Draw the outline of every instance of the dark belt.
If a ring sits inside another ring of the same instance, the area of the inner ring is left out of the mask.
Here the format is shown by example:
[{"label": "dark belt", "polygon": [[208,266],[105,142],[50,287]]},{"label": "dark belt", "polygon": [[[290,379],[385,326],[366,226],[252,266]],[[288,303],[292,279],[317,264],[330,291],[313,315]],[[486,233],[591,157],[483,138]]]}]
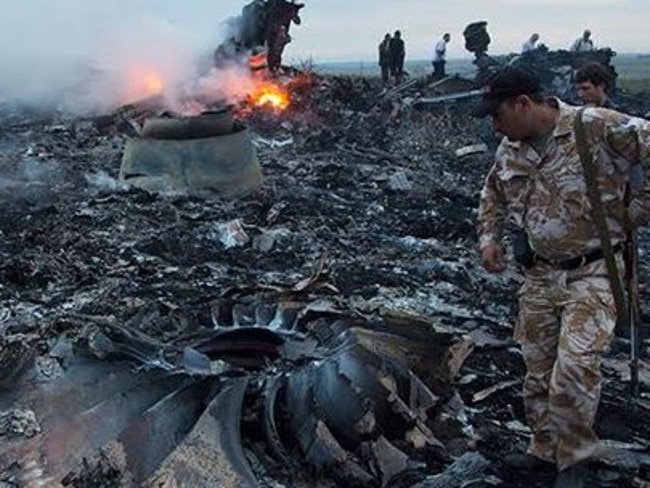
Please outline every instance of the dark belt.
[{"label": "dark belt", "polygon": [[[604,253],[602,249],[597,249],[580,256],[579,256],[565,260],[559,261],[549,259],[535,253],[535,261],[547,264],[555,268],[567,271],[575,270],[596,261],[604,258]],[[623,243],[618,243],[612,247],[615,254],[623,249]]]}]

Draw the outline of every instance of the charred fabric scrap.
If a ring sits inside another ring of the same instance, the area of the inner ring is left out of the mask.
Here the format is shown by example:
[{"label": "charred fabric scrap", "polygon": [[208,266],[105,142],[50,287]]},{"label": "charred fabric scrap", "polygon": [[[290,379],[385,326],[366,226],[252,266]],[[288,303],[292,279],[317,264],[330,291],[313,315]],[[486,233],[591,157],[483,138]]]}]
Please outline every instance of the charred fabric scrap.
[{"label": "charred fabric scrap", "polygon": [[[214,305],[210,332],[203,331],[204,338],[187,345],[163,345],[141,333],[108,323],[90,324],[74,342],[62,336],[47,354],[37,357],[0,400],[0,411],[9,412],[13,419],[27,418],[34,427],[23,436],[0,436],[0,463],[7,482],[22,486],[77,486],[92,479],[94,468],[112,469],[120,485],[253,487],[264,486],[264,476],[283,473],[304,478],[324,476],[342,486],[410,486],[426,481],[424,473],[441,472],[451,459],[447,444],[466,452],[474,437],[452,383],[471,348],[471,340],[465,335],[404,316],[373,321],[334,313],[315,313],[295,302],[283,303],[225,301]],[[430,481],[451,475],[451,486],[458,486],[486,468],[487,462],[476,453],[460,461],[470,472],[430,476]]]}]

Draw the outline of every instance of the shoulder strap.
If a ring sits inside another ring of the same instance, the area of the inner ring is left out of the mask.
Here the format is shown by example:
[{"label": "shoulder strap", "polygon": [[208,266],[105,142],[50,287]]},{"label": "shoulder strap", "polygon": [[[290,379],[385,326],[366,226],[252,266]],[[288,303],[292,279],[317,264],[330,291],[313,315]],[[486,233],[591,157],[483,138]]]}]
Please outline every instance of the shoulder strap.
[{"label": "shoulder strap", "polygon": [[593,159],[585,127],[582,119],[585,108],[578,110],[574,123],[574,130],[579,157],[583,166],[588,195],[592,209],[592,214],[600,239],[616,309],[619,322],[626,321],[628,317],[626,300],[622,283],[617,265],[604,209],[598,184],[598,168]]}]

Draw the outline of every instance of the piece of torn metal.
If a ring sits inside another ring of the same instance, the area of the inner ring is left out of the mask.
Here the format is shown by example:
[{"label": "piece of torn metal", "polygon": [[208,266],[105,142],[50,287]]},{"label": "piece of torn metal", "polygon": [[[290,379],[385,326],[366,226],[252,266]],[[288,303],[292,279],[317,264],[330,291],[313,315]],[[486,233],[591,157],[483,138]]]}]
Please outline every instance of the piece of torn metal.
[{"label": "piece of torn metal", "polygon": [[477,403],[482,401],[488,398],[493,394],[511,387],[521,383],[520,378],[515,380],[507,380],[491,386],[480,391],[475,393],[472,398],[473,403]]},{"label": "piece of torn metal", "polygon": [[456,150],[455,153],[456,157],[460,157],[459,158],[473,154],[485,152],[488,150],[487,144],[481,143],[482,144],[477,144],[465,146]]},{"label": "piece of torn metal", "polygon": [[414,102],[414,106],[433,105],[440,103],[447,102],[451,102],[464,99],[476,97],[480,96],[484,93],[482,89],[475,89],[477,90],[465,91],[467,92],[454,93],[433,97],[423,97],[418,99]]},{"label": "piece of torn metal", "polygon": [[205,115],[196,117],[148,120],[141,136],[129,139],[125,145],[120,172],[120,180],[145,189],[154,191],[208,188],[227,196],[247,194],[260,188],[262,180],[262,174],[256,151],[248,130],[228,120],[224,121],[222,115],[211,117]]},{"label": "piece of torn metal", "polygon": [[226,488],[255,488],[259,485],[245,456],[241,441],[241,433],[240,429],[242,410],[248,378],[237,378],[219,392],[210,403],[187,436],[160,465],[156,471],[142,485],[151,488],[163,486],[208,486]]},{"label": "piece of torn metal", "polygon": [[216,229],[217,238],[223,245],[227,249],[244,246],[250,242],[250,238],[244,229],[241,219],[236,219],[231,221],[223,223],[219,223],[215,225]]}]

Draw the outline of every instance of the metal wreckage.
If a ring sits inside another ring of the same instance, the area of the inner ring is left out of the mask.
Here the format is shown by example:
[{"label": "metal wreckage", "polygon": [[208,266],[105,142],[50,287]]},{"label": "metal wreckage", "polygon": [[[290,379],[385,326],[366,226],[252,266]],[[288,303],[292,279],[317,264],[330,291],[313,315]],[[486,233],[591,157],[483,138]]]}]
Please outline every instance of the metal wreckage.
[{"label": "metal wreckage", "polygon": [[286,0],[256,0],[243,7],[241,16],[235,33],[218,46],[214,54],[214,61],[217,66],[221,66],[240,56],[250,57],[249,61],[254,68],[267,68],[271,74],[276,74],[282,65],[282,54],[287,44],[291,42],[290,29],[292,24],[300,25],[302,21],[300,11],[305,5],[294,0],[290,2]]},{"label": "metal wreckage", "polygon": [[[27,193],[25,210],[14,203],[12,212],[28,215],[21,228],[0,209],[0,220],[17,256],[0,263],[0,298],[10,313],[0,315],[0,487],[281,487],[319,487],[451,488],[489,486],[542,486],[524,478],[503,485],[508,471],[496,469],[501,453],[527,436],[512,388],[520,384],[512,375],[523,370],[504,323],[516,278],[500,283],[473,269],[472,219],[480,176],[488,160],[477,121],[467,122],[467,93],[477,93],[477,80],[411,80],[386,92],[367,81],[342,78],[322,79],[301,74],[283,84],[295,103],[290,110],[278,111],[248,101],[226,109],[220,101],[207,112],[187,117],[164,115],[154,99],[125,106],[111,115],[59,125],[6,118],[4,134],[19,139],[30,126],[41,144],[27,155],[46,162],[55,155],[73,166],[78,152],[100,154],[107,165],[119,159],[114,142],[122,143],[120,181],[86,176],[77,184],[103,186],[100,193],[65,195]],[[648,457],[638,453],[611,462],[634,474],[605,471],[600,481],[643,487]],[[649,407],[642,401],[629,407],[634,426],[632,451],[649,449],[642,421]],[[319,255],[309,275],[298,280],[292,262],[312,260]],[[244,198],[261,189],[261,157],[268,168],[269,194]],[[484,26],[472,31],[482,42],[467,48],[486,57]],[[605,398],[610,417],[621,411],[621,398]],[[313,236],[319,236],[336,255],[329,261]],[[272,1],[251,3],[246,9],[266,13]],[[235,211],[255,226],[236,219],[215,225],[213,220],[231,217]],[[7,187],[15,203],[23,186]],[[30,248],[54,250],[31,259]],[[262,277],[266,280],[253,288],[240,285]],[[204,197],[194,191],[207,188],[219,196]],[[607,363],[618,374],[624,359]],[[403,307],[418,309],[422,314],[395,312]],[[418,175],[433,191],[417,187]],[[168,200],[155,194],[173,189]],[[268,78],[260,79],[266,99]],[[431,160],[441,169],[432,177]],[[146,295],[155,311],[142,304]],[[73,257],[60,257],[62,247]]]},{"label": "metal wreckage", "polygon": [[[74,342],[60,337],[51,350],[18,376],[0,402],[0,411],[13,412],[13,420],[34,429],[31,437],[1,442],[0,465],[17,486],[93,486],[93,470],[105,477],[112,469],[121,486],[200,486],[239,487],[270,486],[264,478],[307,479],[305,472],[328,478],[333,486],[460,486],[485,469],[488,462],[475,452],[461,457],[451,471],[427,478],[424,467],[443,466],[451,461],[445,445],[454,441],[458,448],[472,439],[472,429],[464,419],[451,383],[471,348],[471,341],[466,337],[400,316],[374,320],[339,313],[287,296],[279,301],[224,300],[214,304],[207,329],[186,345],[164,343],[111,322],[95,323],[90,319],[83,333]],[[22,416],[16,405],[31,406]]]}]

